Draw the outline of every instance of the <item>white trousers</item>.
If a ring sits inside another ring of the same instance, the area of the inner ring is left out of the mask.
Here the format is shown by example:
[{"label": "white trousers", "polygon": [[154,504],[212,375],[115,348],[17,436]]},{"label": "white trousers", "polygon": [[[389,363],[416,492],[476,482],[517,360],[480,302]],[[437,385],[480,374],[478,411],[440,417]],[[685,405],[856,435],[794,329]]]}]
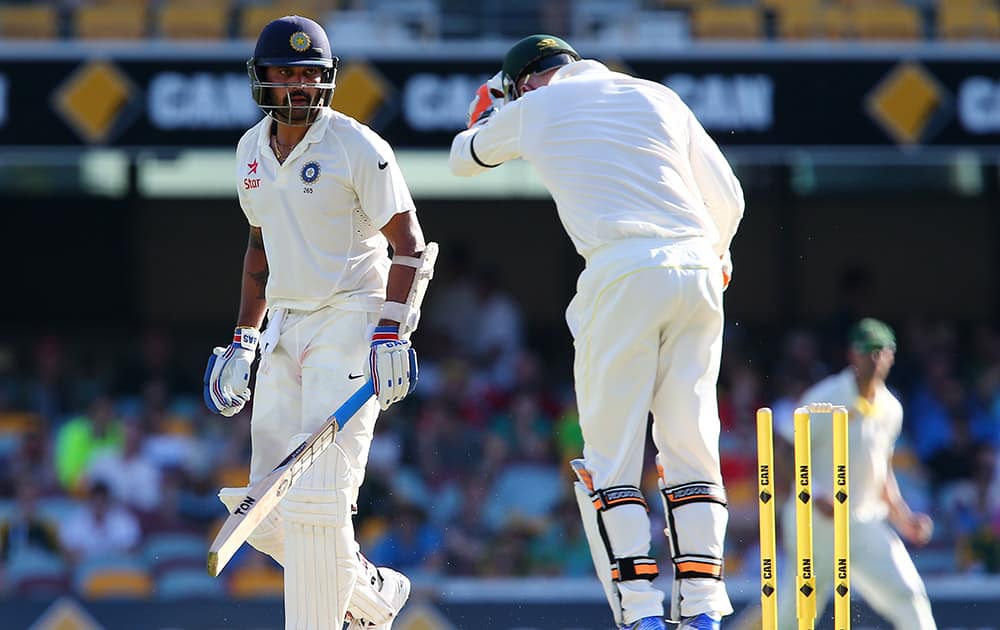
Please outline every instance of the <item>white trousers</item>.
[{"label": "white trousers", "polygon": [[[588,267],[580,277],[577,294],[566,313],[575,343],[574,375],[586,466],[596,488],[640,484],[649,414],[653,416],[652,436],[660,457],[664,482],[669,487],[696,481],[722,485],[718,447],[720,428],[716,388],[721,354],[723,323],[722,282],[718,261],[704,239],[688,239],[666,247],[649,248],[642,240],[612,245],[588,261]],[[685,616],[706,612],[728,614],[732,609],[722,581],[697,579],[681,584],[681,612]],[[622,597],[628,619],[628,606],[641,609],[642,616],[662,614],[663,594],[647,582],[631,581],[628,586],[645,592]],[[704,555],[721,556],[724,525],[704,537]],[[629,552],[636,555],[648,553],[648,537]],[[711,532],[713,523],[703,523],[700,527]]]},{"label": "white trousers", "polygon": [[[850,526],[850,575],[853,593],[860,591],[873,610],[891,623],[896,630],[937,630],[924,584],[899,536],[885,520],[851,521]],[[796,630],[795,565],[796,556],[794,510],[786,507],[782,514],[782,541],[786,558],[779,580],[778,603],[779,630]],[[833,556],[834,534],[832,520],[814,511],[813,526],[814,572],[816,583],[816,610],[819,619],[832,594],[833,582]]]},{"label": "white trousers", "polygon": [[[372,399],[338,432],[335,441],[286,495],[278,509],[284,522],[285,630],[340,630],[360,571],[351,512],[363,480],[378,409],[377,403]],[[329,415],[361,386],[370,346],[369,337],[375,314],[327,308],[308,313],[289,311],[282,321],[280,335],[271,352],[262,355],[258,369],[251,427],[252,450],[250,479],[252,484],[270,472],[297,442],[321,427]]]},{"label": "white trousers", "polygon": [[[251,426],[252,451],[250,473],[251,484],[266,476],[287,454],[289,438],[300,433],[312,433],[322,425],[330,414],[361,386],[364,377],[350,379],[362,373],[369,354],[371,328],[376,318],[374,314],[326,308],[310,313],[291,311],[285,316],[277,346],[268,354],[262,354],[256,375]],[[356,492],[363,480],[378,410],[377,401],[371,400],[338,433],[336,439],[351,465],[352,483]]]}]

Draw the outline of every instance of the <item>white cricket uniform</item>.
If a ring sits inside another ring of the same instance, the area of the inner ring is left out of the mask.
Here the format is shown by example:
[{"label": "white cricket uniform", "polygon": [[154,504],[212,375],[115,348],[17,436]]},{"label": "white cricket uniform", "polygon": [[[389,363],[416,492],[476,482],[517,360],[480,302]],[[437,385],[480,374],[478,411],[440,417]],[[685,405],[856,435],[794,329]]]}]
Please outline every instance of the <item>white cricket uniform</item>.
[{"label": "white cricket uniform", "polygon": [[[873,403],[860,397],[854,371],[848,368],[817,383],[801,396],[804,402],[826,402],[847,407],[849,415],[848,425],[851,580],[874,610],[892,623],[897,630],[930,630],[936,627],[924,585],[901,539],[888,522],[889,508],[883,496],[895,443],[901,432],[903,413],[902,405],[884,385],[877,388]],[[811,414],[810,425],[813,497],[832,497],[833,469],[832,414]],[[813,509],[814,571],[817,590],[817,616],[822,612],[832,593],[834,531],[832,519]],[[797,627],[793,563],[796,555],[794,501],[787,501],[782,516],[782,534],[786,557],[792,559],[783,573],[779,595],[779,629],[792,630]],[[785,418],[775,424],[781,434],[790,444],[794,441],[793,423]]]},{"label": "white cricket uniform", "polygon": [[[271,118],[265,118],[242,137],[237,148],[237,178],[240,203],[250,225],[261,228],[270,273],[265,287],[270,320],[261,337],[262,352],[253,394],[251,483],[258,481],[285,457],[294,445],[321,426],[328,416],[363,383],[364,366],[369,354],[371,332],[383,303],[389,267],[388,244],[380,229],[396,214],[414,210],[414,205],[390,146],[368,127],[331,109],[325,109],[281,165],[270,148]],[[358,569],[351,513],[363,477],[379,405],[372,399],[338,432],[335,443],[290,491],[278,507],[283,518],[286,607],[286,628],[293,630],[340,628]],[[291,565],[314,554],[321,568]]]},{"label": "white cricket uniform", "polygon": [[[741,187],[721,152],[679,97],[665,86],[612,71],[594,60],[585,60],[562,66],[546,85],[502,107],[484,123],[458,134],[451,147],[450,167],[457,175],[470,176],[519,156],[531,162],[554,199],[561,222],[586,264],[566,316],[576,346],[574,373],[586,464],[596,488],[640,484],[647,416],[654,415],[653,433],[667,488],[694,481],[722,485],[718,454],[719,424],[716,394],[723,328],[722,273],[720,259],[727,254],[744,209]],[[728,614],[732,609],[721,580],[692,579],[681,582],[680,614],[687,616],[709,611]],[[722,559],[725,517],[686,534],[698,539],[689,552]],[[662,615],[662,592],[621,593],[626,623],[643,616]],[[648,519],[642,511],[643,520],[624,527],[630,540],[613,542],[616,557],[644,556],[649,550]]]}]

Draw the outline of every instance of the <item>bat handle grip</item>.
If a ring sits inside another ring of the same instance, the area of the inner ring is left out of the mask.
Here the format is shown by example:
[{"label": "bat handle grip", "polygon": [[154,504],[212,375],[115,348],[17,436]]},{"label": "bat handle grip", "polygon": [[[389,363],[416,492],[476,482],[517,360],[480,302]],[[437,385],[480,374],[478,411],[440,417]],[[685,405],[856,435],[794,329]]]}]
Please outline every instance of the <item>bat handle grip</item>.
[{"label": "bat handle grip", "polygon": [[374,386],[371,379],[367,379],[363,385],[353,394],[336,410],[326,419],[336,418],[339,429],[365,405],[374,394]]}]

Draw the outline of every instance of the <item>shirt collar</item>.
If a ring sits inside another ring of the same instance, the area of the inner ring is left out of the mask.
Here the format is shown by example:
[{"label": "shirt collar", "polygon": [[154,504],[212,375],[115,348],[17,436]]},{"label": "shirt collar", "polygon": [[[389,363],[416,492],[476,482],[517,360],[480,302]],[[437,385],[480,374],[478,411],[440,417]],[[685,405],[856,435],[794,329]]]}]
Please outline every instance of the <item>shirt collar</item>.
[{"label": "shirt collar", "polygon": [[874,415],[880,407],[879,402],[882,398],[883,394],[883,390],[888,391],[887,386],[883,383],[876,386],[875,395],[872,401],[868,401],[866,398],[862,397],[858,387],[856,374],[852,367],[848,366],[843,372],[847,380],[851,400],[855,401],[854,408],[858,410],[862,418]]},{"label": "shirt collar", "polygon": [[[310,144],[318,142],[322,140],[333,117],[333,110],[329,107],[324,107],[320,111],[315,121],[311,124],[302,140],[299,144]],[[265,116],[258,139],[258,144],[261,149],[270,149],[270,139],[272,126],[275,124],[275,120],[269,116]]]},{"label": "shirt collar", "polygon": [[587,59],[567,64],[560,67],[553,75],[550,83],[576,76],[589,73],[610,72],[610,70],[603,64],[595,60]]}]

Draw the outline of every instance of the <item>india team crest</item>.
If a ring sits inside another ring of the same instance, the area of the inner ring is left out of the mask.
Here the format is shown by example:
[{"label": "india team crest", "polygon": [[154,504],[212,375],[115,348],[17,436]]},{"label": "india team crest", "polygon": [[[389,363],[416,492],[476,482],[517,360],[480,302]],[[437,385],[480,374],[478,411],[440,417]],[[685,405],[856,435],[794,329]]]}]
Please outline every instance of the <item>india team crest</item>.
[{"label": "india team crest", "polygon": [[310,161],[304,165],[300,171],[300,179],[306,184],[312,184],[318,180],[321,171],[320,166],[317,161]]},{"label": "india team crest", "polygon": [[311,47],[311,38],[305,32],[297,31],[290,36],[290,45],[292,49],[298,52],[303,52],[307,50]]}]

